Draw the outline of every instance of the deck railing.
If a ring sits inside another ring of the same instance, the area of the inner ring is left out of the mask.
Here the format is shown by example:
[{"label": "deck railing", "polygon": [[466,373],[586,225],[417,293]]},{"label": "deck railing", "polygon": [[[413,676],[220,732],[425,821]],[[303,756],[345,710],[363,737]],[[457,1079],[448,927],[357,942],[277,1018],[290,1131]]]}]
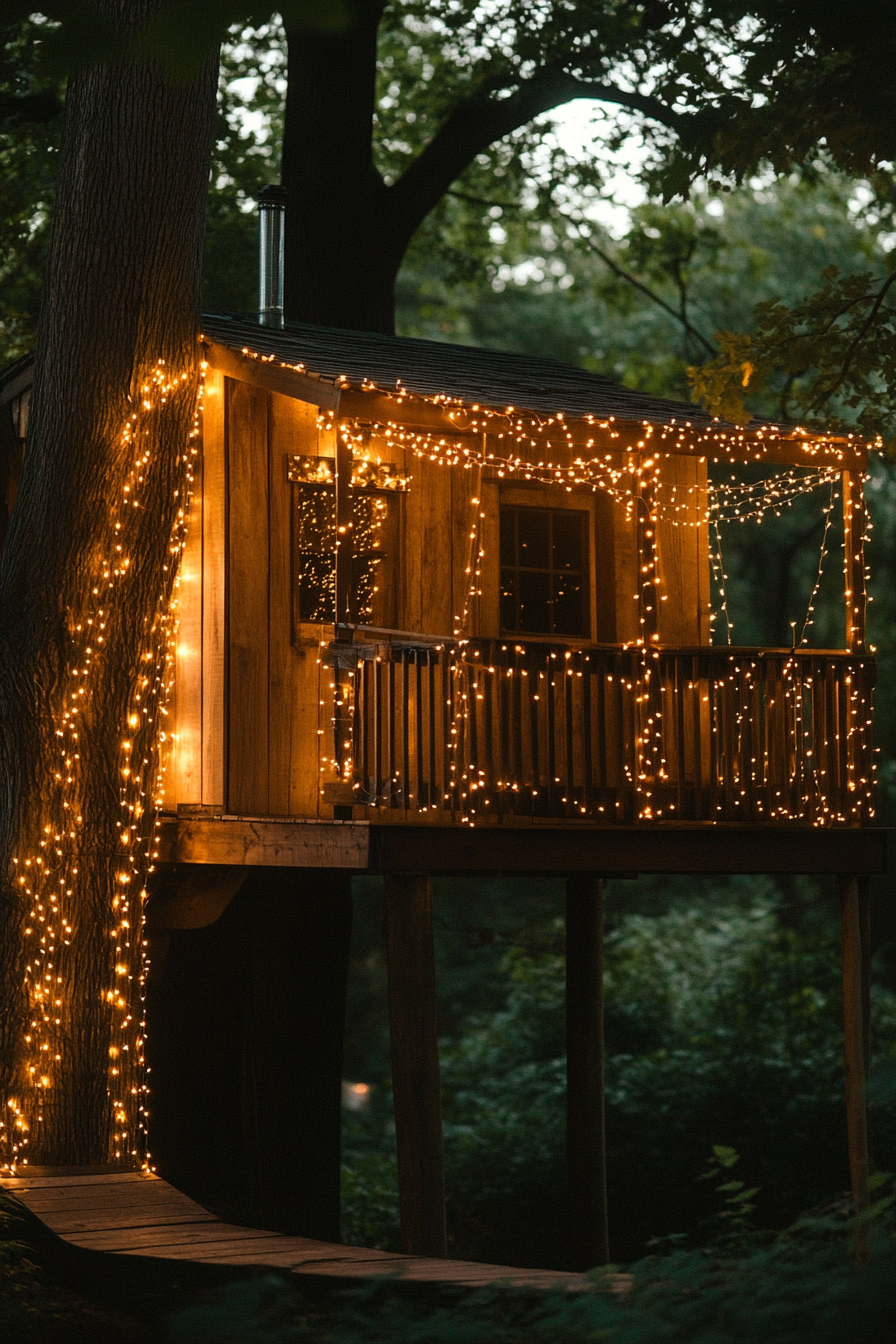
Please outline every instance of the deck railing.
[{"label": "deck railing", "polygon": [[873,816],[871,714],[874,660],[842,651],[735,648],[652,649],[597,646],[572,648],[539,642],[473,640],[438,644],[407,639],[343,647],[336,660],[342,667],[338,738],[351,749],[341,768],[355,803],[479,822],[504,815],[580,819],[617,824],[644,822],[723,822],[857,825]]}]

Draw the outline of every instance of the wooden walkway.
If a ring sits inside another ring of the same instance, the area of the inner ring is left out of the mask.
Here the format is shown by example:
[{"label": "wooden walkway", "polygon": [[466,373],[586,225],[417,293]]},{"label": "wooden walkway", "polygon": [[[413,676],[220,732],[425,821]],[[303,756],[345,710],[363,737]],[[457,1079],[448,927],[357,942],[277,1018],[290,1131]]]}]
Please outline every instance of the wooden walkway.
[{"label": "wooden walkway", "polygon": [[265,1267],[289,1273],[359,1280],[387,1275],[411,1282],[476,1287],[498,1282],[521,1287],[543,1289],[558,1287],[580,1291],[590,1286],[584,1275],[558,1271],[532,1270],[459,1261],[424,1258],[329,1243],[225,1223],[160,1178],[129,1172],[109,1172],[90,1174],[58,1174],[42,1168],[21,1177],[2,1177],[3,1188],[15,1197],[60,1238],[73,1246],[107,1253],[233,1267]]}]

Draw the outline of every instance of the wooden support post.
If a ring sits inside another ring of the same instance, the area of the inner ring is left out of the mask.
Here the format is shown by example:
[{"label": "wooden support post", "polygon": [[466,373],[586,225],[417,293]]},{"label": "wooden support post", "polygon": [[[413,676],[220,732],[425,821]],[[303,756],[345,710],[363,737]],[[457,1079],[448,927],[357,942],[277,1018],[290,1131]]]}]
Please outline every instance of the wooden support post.
[{"label": "wooden support post", "polygon": [[863,543],[865,516],[862,473],[853,471],[845,471],[842,476],[844,528],[844,562],[846,629],[846,648],[851,652],[862,653],[865,649],[867,599]]},{"label": "wooden support post", "polygon": [[566,920],[567,1119],[567,1157],[571,1269],[584,1270],[609,1262],[606,1174],[603,1012],[603,879],[584,874],[567,878]]},{"label": "wooden support post", "polygon": [[384,884],[384,908],[387,942],[391,1051],[402,1236],[405,1253],[438,1257],[446,1256],[446,1234],[439,1068],[437,1039],[435,965],[432,928],[432,898],[431,877],[418,874],[387,875]]},{"label": "wooden support post", "polygon": [[341,1093],[345,1006],[352,914],[350,876],[341,872],[261,868],[251,873],[241,894],[247,912],[252,963],[244,1103],[246,1113],[248,1161],[254,1169],[261,1226],[274,1230],[334,1242],[339,1240]]},{"label": "wooden support post", "polygon": [[[843,963],[844,1047],[848,1146],[852,1197],[855,1214],[861,1217],[869,1208],[869,1152],[866,1095],[866,1075],[867,1067],[865,1019],[869,994],[866,984],[868,962],[863,952],[863,906],[868,902],[868,881],[851,875],[841,875],[838,882],[840,895]],[[861,1261],[868,1257],[868,1230],[866,1224],[859,1224],[856,1236],[856,1258]]]},{"label": "wooden support post", "polygon": [[147,1056],[151,1088],[152,1160],[160,1175],[185,1193],[233,1218],[245,1217],[255,1202],[247,1169],[241,1092],[245,1026],[250,980],[250,946],[245,907],[236,899],[212,925],[196,928],[176,928],[169,934],[153,930],[151,948],[152,964],[147,991]]}]

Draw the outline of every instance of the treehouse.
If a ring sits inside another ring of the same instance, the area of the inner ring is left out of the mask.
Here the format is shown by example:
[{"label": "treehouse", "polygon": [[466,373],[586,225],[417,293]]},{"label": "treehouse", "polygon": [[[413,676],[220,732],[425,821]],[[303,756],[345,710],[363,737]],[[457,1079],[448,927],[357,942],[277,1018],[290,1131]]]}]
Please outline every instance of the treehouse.
[{"label": "treehouse", "polygon": [[[865,642],[863,443],[756,422],[745,429],[716,422],[697,408],[636,393],[585,371],[545,360],[414,340],[281,324],[274,305],[260,325],[216,314],[203,319],[202,441],[177,592],[178,631],[156,881],[146,914],[151,935],[173,940],[160,991],[150,987],[150,1045],[163,1174],[210,1201],[249,1169],[259,1225],[338,1239],[339,1077],[351,873],[383,874],[402,1228],[408,1251],[445,1254],[430,876],[435,873],[555,873],[567,877],[568,1124],[571,1260],[584,1267],[606,1257],[601,1020],[601,877],[649,872],[797,872],[838,874],[843,908],[847,1087],[853,1190],[859,1208],[868,1197],[863,1085],[868,1053],[868,879],[885,868],[885,832],[873,826],[872,659]],[[844,517],[844,617],[841,647],[743,647],[726,642],[717,536],[720,520],[756,516],[819,484],[839,489]],[[3,384],[12,469],[25,431],[30,368],[20,363]],[[714,464],[751,470],[718,484]]]},{"label": "treehouse", "polygon": [[[358,845],[467,855],[472,831],[514,833],[483,853],[511,852],[526,833],[562,826],[565,837],[625,827],[641,857],[663,829],[687,826],[711,837],[719,827],[818,830],[811,843],[828,854],[873,817],[871,714],[873,662],[865,648],[863,445],[844,439],[722,426],[694,408],[633,393],[589,373],[540,360],[418,341],[299,328],[282,331],[208,317],[202,463],[181,574],[173,745],[166,793],[178,855],[200,861],[230,856],[227,835],[240,818],[364,823],[364,829],[327,830],[328,861],[359,867]],[[841,649],[736,647],[713,640],[711,535],[721,518],[778,506],[781,499],[835,479],[842,484],[847,554],[844,640]],[[707,476],[710,462],[764,464],[766,479],[713,487]],[[278,842],[259,827],[234,833],[241,860]]]}]

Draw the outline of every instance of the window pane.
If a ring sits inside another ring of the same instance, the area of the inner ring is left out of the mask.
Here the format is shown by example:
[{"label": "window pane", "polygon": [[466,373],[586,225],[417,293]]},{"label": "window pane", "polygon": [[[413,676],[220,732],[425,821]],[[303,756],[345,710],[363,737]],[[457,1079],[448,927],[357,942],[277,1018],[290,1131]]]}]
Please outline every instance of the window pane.
[{"label": "window pane", "polygon": [[360,623],[374,623],[383,616],[385,606],[383,584],[388,579],[383,566],[391,540],[389,536],[390,505],[394,500],[382,495],[355,492],[352,499],[353,527],[352,605],[353,619]]},{"label": "window pane", "polygon": [[298,584],[298,620],[316,622],[333,621],[335,614],[335,550],[334,494],[332,489],[299,484],[295,486],[296,505],[295,556]]},{"label": "window pane", "polygon": [[548,510],[526,509],[519,509],[517,513],[518,539],[518,557],[517,562],[519,566],[546,569],[550,567],[550,548],[549,541],[550,519]]},{"label": "window pane", "polygon": [[587,514],[580,510],[540,509],[520,506],[502,508],[500,514],[501,558],[500,620],[502,632],[587,636],[590,628],[587,597],[588,545]]},{"label": "window pane", "polygon": [[503,630],[519,630],[516,581],[516,570],[502,570],[501,579],[500,604],[500,625]]},{"label": "window pane", "polygon": [[552,633],[568,635],[580,635],[585,631],[584,612],[584,587],[581,577],[577,575],[555,574],[553,578],[553,601],[552,608],[553,624]]},{"label": "window pane", "polygon": [[573,570],[581,573],[584,568],[583,517],[581,513],[570,511],[555,511],[552,515],[552,568],[562,570]]},{"label": "window pane", "polygon": [[500,510],[500,562],[502,566],[516,566],[517,562],[516,539],[516,532],[517,510],[507,508]]},{"label": "window pane", "polygon": [[518,574],[519,608],[519,632],[540,633],[551,633],[551,578],[547,572],[533,572],[520,569]]},{"label": "window pane", "polygon": [[300,560],[299,581],[299,620],[312,622],[332,622],[335,618],[335,556],[332,552],[316,555],[302,555]]}]

